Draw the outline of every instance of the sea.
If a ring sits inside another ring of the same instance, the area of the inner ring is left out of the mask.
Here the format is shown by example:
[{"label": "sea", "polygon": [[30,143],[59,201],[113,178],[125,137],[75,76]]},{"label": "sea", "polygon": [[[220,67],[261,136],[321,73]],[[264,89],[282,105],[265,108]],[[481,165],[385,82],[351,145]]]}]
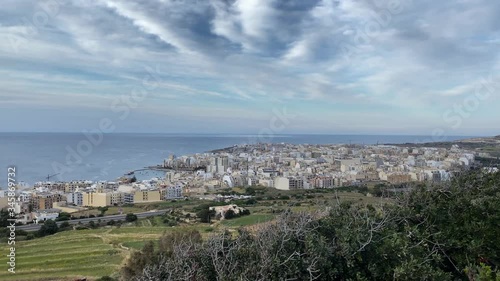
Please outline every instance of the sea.
[{"label": "sea", "polygon": [[[261,142],[303,144],[384,144],[430,142],[438,140],[430,136],[392,135],[309,135],[295,134],[266,136],[248,135],[214,134],[162,134],[118,133],[98,135],[86,135],[82,133],[0,133],[0,165],[3,170],[0,174],[0,188],[6,189],[7,183],[7,171],[9,167],[16,167],[16,180],[20,183],[30,186],[37,182],[49,180],[54,181],[89,180],[95,181],[104,180],[112,181],[117,179],[130,171],[160,164],[172,154],[178,156],[206,152],[235,145]],[[135,174],[139,180],[144,179],[163,176],[161,172],[146,170]],[[472,136],[448,136],[445,141],[450,141],[467,138]]]}]

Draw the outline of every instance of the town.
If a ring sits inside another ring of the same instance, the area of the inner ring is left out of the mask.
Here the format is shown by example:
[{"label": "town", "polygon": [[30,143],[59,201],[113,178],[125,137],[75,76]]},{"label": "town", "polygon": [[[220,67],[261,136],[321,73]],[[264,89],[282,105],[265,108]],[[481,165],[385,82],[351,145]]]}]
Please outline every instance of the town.
[{"label": "town", "polygon": [[60,212],[73,213],[94,207],[117,206],[191,198],[210,200],[217,200],[221,198],[220,192],[229,188],[240,187],[258,186],[280,190],[337,188],[344,186],[353,186],[374,183],[401,184],[411,182],[439,182],[449,180],[454,174],[473,165],[477,152],[460,148],[456,143],[449,148],[420,147],[387,145],[341,145],[275,144],[260,143],[240,145],[209,152],[177,157],[171,154],[162,164],[150,168],[166,172],[164,177],[138,181],[132,172],[115,181],[102,181],[96,182],[85,180],[65,182],[37,182],[31,187],[16,190],[16,202],[8,202],[7,191],[0,191],[0,208],[8,207],[13,208],[18,216],[15,222],[23,224],[57,218]]}]

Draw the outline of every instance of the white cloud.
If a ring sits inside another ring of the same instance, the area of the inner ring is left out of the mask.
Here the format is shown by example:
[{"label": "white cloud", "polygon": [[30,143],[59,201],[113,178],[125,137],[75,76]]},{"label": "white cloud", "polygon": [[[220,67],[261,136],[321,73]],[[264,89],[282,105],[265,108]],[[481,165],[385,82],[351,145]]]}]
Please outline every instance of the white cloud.
[{"label": "white cloud", "polygon": [[[339,122],[323,120],[327,110],[314,110],[317,103],[333,110],[352,108],[379,113],[378,122],[406,119],[405,113],[422,111],[428,116],[438,116],[443,108],[453,103],[472,89],[474,83],[489,73],[497,71],[500,64],[497,41],[500,36],[500,4],[485,0],[475,1],[401,1],[403,9],[391,14],[388,2],[363,0],[266,1],[262,0],[199,0],[183,1],[163,0],[141,1],[94,0],[86,1],[62,2],[58,14],[51,17],[45,25],[37,27],[35,32],[20,19],[29,18],[41,7],[35,2],[29,4],[8,0],[0,13],[0,60],[2,67],[0,82],[4,91],[2,104],[26,103],[34,107],[38,105],[71,106],[72,97],[78,98],[87,107],[101,108],[106,100],[126,93],[139,84],[146,73],[144,66],[160,66],[160,86],[143,105],[155,109],[150,112],[162,112],[158,108],[166,105],[187,110],[186,104],[193,103],[189,110],[207,112],[203,117],[209,119],[209,111],[236,117],[238,110],[221,110],[225,108],[249,108],[241,118],[262,120],[269,105],[289,104],[313,120],[337,126]],[[373,124],[359,114],[342,111],[345,118],[356,122],[362,131]],[[387,20],[377,32],[367,34],[367,25],[377,23],[382,18]],[[407,122],[414,125],[424,121],[431,127],[432,121],[416,114]],[[477,113],[476,122],[484,121],[483,116]],[[500,106],[494,98],[489,106]],[[398,109],[391,113],[388,108]]]}]

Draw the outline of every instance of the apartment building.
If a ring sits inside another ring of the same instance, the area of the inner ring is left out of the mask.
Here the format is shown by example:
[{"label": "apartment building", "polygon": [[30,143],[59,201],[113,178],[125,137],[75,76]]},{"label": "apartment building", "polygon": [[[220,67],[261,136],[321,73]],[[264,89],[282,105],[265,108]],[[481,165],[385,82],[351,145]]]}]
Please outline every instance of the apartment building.
[{"label": "apartment building", "polygon": [[110,199],[110,205],[116,206],[119,205],[123,204],[125,201],[124,194],[125,193],[121,192],[114,191],[109,193]]},{"label": "apartment building", "polygon": [[137,203],[154,202],[160,201],[162,200],[161,195],[161,191],[159,190],[138,190],[140,191],[135,191],[133,195],[133,203]]},{"label": "apartment building", "polygon": [[152,202],[162,201],[162,199],[166,197],[165,189],[161,190],[156,189],[158,190],[137,190],[129,192],[123,193],[122,196],[123,203],[128,204],[130,204]]},{"label": "apartment building", "polygon": [[70,182],[66,182],[65,185],[64,190],[66,193],[70,193],[90,187],[92,185],[92,181],[72,181]]},{"label": "apartment building", "polygon": [[83,199],[83,206],[99,207],[110,206],[111,204],[111,194],[109,193],[93,192],[84,192],[82,193]]},{"label": "apartment building", "polygon": [[66,198],[63,194],[53,193],[36,193],[31,197],[30,202],[33,211],[51,209],[53,205],[54,201],[55,202],[63,201],[63,197],[65,200]]},{"label": "apartment building", "polygon": [[168,199],[175,199],[182,198],[183,196],[183,190],[182,186],[178,185],[174,186],[170,186],[165,189],[166,190],[165,195],[163,198]]},{"label": "apartment building", "polygon": [[72,192],[74,193],[70,193],[66,194],[66,199],[69,204],[73,204],[77,206],[82,206],[83,204],[83,194],[80,192]]}]

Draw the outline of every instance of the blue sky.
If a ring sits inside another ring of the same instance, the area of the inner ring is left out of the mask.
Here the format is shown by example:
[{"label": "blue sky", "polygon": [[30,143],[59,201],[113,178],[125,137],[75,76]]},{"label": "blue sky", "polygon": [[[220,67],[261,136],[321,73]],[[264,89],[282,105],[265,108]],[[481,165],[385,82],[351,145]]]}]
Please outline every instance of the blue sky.
[{"label": "blue sky", "polygon": [[[275,133],[392,134],[499,135],[500,81],[500,2],[487,0],[386,0],[289,0],[190,0],[113,1],[97,0],[66,1],[58,0],[26,1],[8,0],[2,2],[0,13],[0,117],[3,121],[0,131],[41,131],[76,132],[99,129],[99,122],[104,118],[111,120],[116,132],[212,133],[240,133],[255,134],[265,130]],[[118,108],[124,105],[128,107],[126,117]],[[276,116],[288,115],[286,122]],[[135,99],[138,90],[145,95]]]}]

